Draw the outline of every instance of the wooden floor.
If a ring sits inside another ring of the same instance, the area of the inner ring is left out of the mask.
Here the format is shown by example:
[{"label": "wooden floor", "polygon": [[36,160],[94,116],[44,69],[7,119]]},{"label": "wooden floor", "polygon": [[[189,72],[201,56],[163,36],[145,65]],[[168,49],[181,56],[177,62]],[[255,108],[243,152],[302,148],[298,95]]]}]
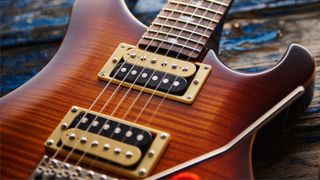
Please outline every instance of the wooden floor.
[{"label": "wooden floor", "polygon": [[[254,171],[256,179],[319,179],[320,131],[320,13],[320,0],[286,0],[282,1],[270,0],[236,0],[233,6],[228,20],[225,25],[221,41],[219,58],[229,66],[235,69],[248,72],[260,71],[273,65],[281,58],[289,44],[298,43],[308,48],[316,59],[317,75],[314,99],[311,105],[303,115],[294,119],[283,118],[276,126],[272,125],[264,130],[268,132],[258,136],[254,152]],[[53,1],[45,0],[40,1],[34,0],[29,1],[23,0],[3,0],[0,6],[1,51],[1,96],[18,87],[36,74],[50,60],[57,50],[63,37],[71,11],[73,0],[57,0]],[[159,3],[151,10],[146,4],[149,0],[140,0],[133,9],[134,1],[130,1],[133,13],[144,23],[150,22],[164,3],[154,0]]]}]

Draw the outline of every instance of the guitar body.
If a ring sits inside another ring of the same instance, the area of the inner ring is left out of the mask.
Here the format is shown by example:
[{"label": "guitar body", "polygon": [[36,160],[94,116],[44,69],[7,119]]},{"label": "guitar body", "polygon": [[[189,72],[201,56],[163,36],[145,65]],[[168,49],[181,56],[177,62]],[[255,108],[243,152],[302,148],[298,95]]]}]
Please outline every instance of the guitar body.
[{"label": "guitar body", "polygon": [[[71,107],[75,105],[81,107],[88,108],[107,83],[99,80],[97,76],[100,70],[119,44],[124,42],[135,45],[145,31],[145,27],[131,15],[123,1],[115,0],[98,0],[92,1],[80,0],[75,2],[68,30],[62,45],[50,63],[35,77],[20,88],[0,99],[1,113],[0,127],[1,147],[1,179],[21,178],[25,179],[30,176],[45,153],[44,143]],[[189,105],[165,99],[154,119],[149,123],[150,117],[162,98],[155,95],[136,123],[166,131],[171,134],[171,140],[166,150],[152,173],[155,174],[223,146],[229,142],[299,86],[306,88],[304,97],[309,97],[308,101],[300,107],[304,108],[312,96],[312,83],[314,76],[314,61],[308,52],[303,48],[297,45],[292,45],[282,60],[274,67],[264,72],[249,74],[239,73],[228,68],[219,61],[211,49],[202,62],[212,66],[213,70],[207,80],[193,104]],[[253,135],[236,147],[220,156],[185,170],[198,174],[203,179],[253,178],[251,163],[251,150]],[[133,89],[115,115],[121,118],[139,92]],[[140,109],[151,95],[143,94],[125,120],[129,121],[137,116]],[[110,114],[128,89],[122,86],[103,113]],[[116,88],[116,84],[111,84],[92,110],[98,111]]]}]

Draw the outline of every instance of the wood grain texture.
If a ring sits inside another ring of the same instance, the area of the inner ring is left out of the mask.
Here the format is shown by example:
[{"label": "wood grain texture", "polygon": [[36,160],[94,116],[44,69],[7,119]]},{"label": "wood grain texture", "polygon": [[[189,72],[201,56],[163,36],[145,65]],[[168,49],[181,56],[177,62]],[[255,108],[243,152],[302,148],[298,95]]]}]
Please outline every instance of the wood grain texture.
[{"label": "wood grain texture", "polygon": [[[130,18],[120,3],[116,0],[105,2],[100,1],[88,2],[84,0],[76,2],[68,31],[60,49],[52,61],[32,80],[17,90],[1,99],[1,174],[3,178],[25,178],[29,176],[44,153],[43,143],[71,106],[76,105],[84,107],[88,107],[106,83],[97,80],[97,74],[117,45],[121,42],[135,44],[145,30],[134,20]],[[311,59],[303,50],[295,46],[290,57],[286,57],[291,61],[283,61],[274,68],[265,73],[251,74],[241,74],[230,70],[220,63],[210,52],[204,62],[214,66],[214,70],[201,92],[195,103],[191,106],[166,100],[152,122],[147,118],[152,114],[153,110],[161,99],[155,96],[138,122],[156,128],[168,131],[173,138],[167,150],[154,172],[163,170],[221,146],[225,144],[297,86],[302,85],[311,78],[314,71]],[[250,141],[246,141],[238,148],[225,156],[193,168],[192,171],[197,173],[203,177],[224,178],[239,178],[250,177]],[[138,92],[132,91],[129,97],[117,112],[116,116],[120,117],[136,96]],[[126,91],[123,87],[112,101],[104,113],[109,114]],[[144,104],[149,95],[144,94],[128,117],[129,121],[135,118],[141,104]],[[116,86],[112,84],[93,110],[98,110]],[[296,81],[287,81],[288,77]],[[107,18],[112,17],[115,22]]]}]

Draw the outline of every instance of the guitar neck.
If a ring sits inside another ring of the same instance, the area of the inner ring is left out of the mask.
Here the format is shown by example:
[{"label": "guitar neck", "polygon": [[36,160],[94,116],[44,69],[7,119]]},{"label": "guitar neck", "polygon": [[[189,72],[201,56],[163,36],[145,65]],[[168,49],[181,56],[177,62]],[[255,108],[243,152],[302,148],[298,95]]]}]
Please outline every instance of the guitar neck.
[{"label": "guitar neck", "polygon": [[148,49],[149,50],[172,55],[181,59],[196,59],[201,53],[205,46],[205,45],[226,13],[232,2],[232,0],[170,0],[151,24],[146,31],[139,42],[139,47]]}]

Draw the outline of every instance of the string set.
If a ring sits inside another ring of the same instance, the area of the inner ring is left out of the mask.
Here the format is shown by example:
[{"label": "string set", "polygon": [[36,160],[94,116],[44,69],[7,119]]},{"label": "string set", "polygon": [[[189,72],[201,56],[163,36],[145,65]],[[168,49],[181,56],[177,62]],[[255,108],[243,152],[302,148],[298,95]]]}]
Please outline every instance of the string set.
[{"label": "string set", "polygon": [[[81,123],[101,97],[107,89],[116,76],[121,70],[125,63],[124,62],[114,74],[106,85],[97,97],[86,111],[74,128],[76,129]],[[157,71],[159,64],[158,64],[143,87],[128,108],[121,119],[127,120],[125,119],[134,106],[149,82]],[[136,123],[150,102],[157,91],[163,80],[168,73],[165,74],[159,82],[159,83],[150,96],[147,101],[141,109],[136,117],[132,123]],[[110,116],[112,117],[117,111],[123,102],[126,98],[138,79],[141,75],[146,66],[144,66],[137,77],[128,89],[116,107],[115,107]],[[128,73],[119,84],[113,92],[98,113],[102,113],[110,102],[118,90],[122,85],[125,81],[127,77],[130,73]],[[147,126],[151,123],[154,118],[155,114],[159,111],[160,108],[173,86],[173,83],[167,91],[166,91],[164,96],[153,112],[151,118],[148,119]],[[62,143],[47,164],[47,168],[53,159],[58,155],[63,148],[64,144]],[[67,155],[64,159],[62,164],[65,164],[74,151],[79,142],[69,151]],[[185,46],[190,40],[193,34],[192,32],[175,58],[176,59],[178,58]],[[82,133],[80,137],[84,136],[92,126],[98,117],[98,114],[90,124],[88,128]],[[88,149],[86,149],[74,166],[78,166],[86,155]],[[147,46],[143,49],[143,56],[152,43],[155,39],[151,39]],[[154,37],[156,37],[168,20],[167,18],[163,24],[159,28]],[[167,57],[171,50],[174,46],[174,42],[172,44],[163,57]],[[183,31],[189,24],[187,21],[184,26],[180,32],[177,37],[179,37]],[[168,17],[170,17],[175,11],[179,6],[178,2]],[[142,38],[137,44],[133,50],[131,54],[135,53]],[[164,41],[161,41],[161,43],[154,52],[155,55],[159,50]],[[107,124],[110,119],[108,118],[104,125],[102,127],[97,134],[99,135],[102,131],[105,124]],[[128,71],[129,72],[137,65],[138,59]],[[196,8],[191,16],[193,18],[199,8],[197,6]],[[186,61],[189,62],[195,50],[192,50],[192,55],[188,57]],[[179,21],[175,21],[175,24],[170,28],[169,33],[178,22]],[[219,13],[215,13],[213,18],[214,20]],[[109,138],[113,138],[114,132],[113,131]],[[209,12],[206,10],[202,16],[204,16]],[[206,28],[204,34],[211,29]],[[210,8],[215,2],[210,2]],[[204,36],[202,35],[199,41],[200,43]],[[121,142],[125,141],[126,137],[125,135]],[[133,130],[131,125],[128,131]],[[184,11],[190,6],[186,5]],[[209,21],[208,26],[214,21]],[[120,126],[120,123],[118,123],[116,128]],[[202,18],[199,21],[199,25],[202,20]],[[194,31],[198,26],[196,24]],[[169,36],[167,33],[165,39]],[[96,157],[93,162],[97,161]],[[220,4],[219,11],[222,6]],[[95,165],[91,162],[91,166]],[[173,80],[176,81],[178,77]],[[139,143],[137,139],[136,144]],[[223,4],[225,0],[222,1]]]}]

